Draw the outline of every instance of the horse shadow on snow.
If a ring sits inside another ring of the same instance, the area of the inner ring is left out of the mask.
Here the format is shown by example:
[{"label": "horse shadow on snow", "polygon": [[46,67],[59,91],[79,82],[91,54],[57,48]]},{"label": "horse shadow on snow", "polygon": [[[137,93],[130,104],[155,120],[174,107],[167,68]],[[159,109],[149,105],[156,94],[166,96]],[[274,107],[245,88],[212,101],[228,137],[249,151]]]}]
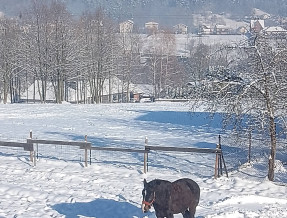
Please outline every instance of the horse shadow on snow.
[{"label": "horse shadow on snow", "polygon": [[59,213],[63,215],[67,218],[93,217],[100,218],[117,218],[138,217],[142,217],[143,215],[141,208],[139,208],[132,204],[127,202],[119,202],[114,200],[108,199],[96,199],[96,200],[89,202],[64,203],[57,204],[51,207]]}]

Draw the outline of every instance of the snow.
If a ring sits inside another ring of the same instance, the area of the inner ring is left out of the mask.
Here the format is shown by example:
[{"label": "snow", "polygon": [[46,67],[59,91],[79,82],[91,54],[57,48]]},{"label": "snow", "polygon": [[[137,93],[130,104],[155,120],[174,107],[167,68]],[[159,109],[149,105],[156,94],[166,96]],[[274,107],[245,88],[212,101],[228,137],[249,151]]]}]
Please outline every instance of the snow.
[{"label": "snow", "polygon": [[[218,140],[218,134],[222,135],[223,151],[229,174],[228,179],[225,175],[217,179],[213,179],[215,158],[213,154],[194,154],[163,152],[151,152],[149,156],[149,170],[147,174],[143,174],[143,155],[138,153],[104,152],[99,152],[92,155],[92,164],[85,168],[82,159],[72,158],[73,151],[60,157],[51,146],[42,146],[43,151],[55,156],[39,157],[35,167],[29,160],[28,152],[0,147],[0,217],[8,217],[27,218],[33,217],[102,218],[135,218],[140,217],[155,218],[154,209],[145,215],[141,211],[143,180],[164,179],[172,181],[185,177],[195,180],[201,188],[200,202],[196,212],[196,218],[247,218],[287,217],[286,180],[286,166],[283,160],[276,160],[275,182],[271,182],[266,178],[267,172],[267,160],[269,152],[268,146],[263,146],[261,141],[255,145],[251,163],[246,163],[247,152],[247,146],[232,142],[229,131],[222,131],[219,124],[220,116],[216,116],[215,122],[210,120],[207,113],[199,112],[193,117],[189,112],[189,107],[187,103],[172,102],[157,102],[153,103],[105,104],[98,105],[50,104],[0,104],[0,140],[25,142],[31,129],[33,133],[33,138],[57,140],[69,140],[84,141],[85,134],[93,146],[143,149],[146,136],[149,145],[158,146],[203,147],[214,148]],[[177,213],[176,218],[183,217]],[[282,146],[279,142],[278,150]]]}]

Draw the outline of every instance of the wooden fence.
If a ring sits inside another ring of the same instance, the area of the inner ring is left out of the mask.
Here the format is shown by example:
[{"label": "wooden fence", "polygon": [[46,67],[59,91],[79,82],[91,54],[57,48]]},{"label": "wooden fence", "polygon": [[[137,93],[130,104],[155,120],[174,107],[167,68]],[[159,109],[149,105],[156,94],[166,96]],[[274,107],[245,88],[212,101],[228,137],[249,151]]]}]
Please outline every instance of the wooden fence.
[{"label": "wooden fence", "polygon": [[24,143],[16,142],[4,141],[0,141],[0,146],[7,147],[23,148],[25,152],[26,151],[29,151],[30,153],[30,159],[33,163],[33,144],[31,143]]},{"label": "wooden fence", "polygon": [[90,157],[90,165],[91,163],[92,154],[91,152],[92,150],[99,151],[125,152],[132,152],[141,153],[144,155],[143,158],[144,165],[143,167],[144,173],[148,173],[148,156],[151,151],[176,152],[201,153],[211,154],[215,154],[215,166],[214,177],[217,178],[221,175],[223,175],[223,164],[227,178],[228,174],[221,147],[221,139],[219,135],[219,142],[214,149],[206,148],[196,148],[192,147],[188,148],[178,147],[153,146],[148,145],[148,138],[145,139],[145,145],[144,149],[117,148],[113,147],[102,147],[92,146],[92,143],[87,141],[87,136],[85,137],[85,141],[64,141],[54,140],[32,139],[32,131],[30,134],[30,138],[27,139],[27,143],[11,142],[6,142],[0,141],[0,146],[17,147],[23,147],[24,150],[30,152],[30,159],[36,167],[36,157],[38,150],[38,144],[53,145],[59,145],[74,146],[84,150],[84,158],[85,166],[88,167],[88,160]]},{"label": "wooden fence", "polygon": [[223,175],[223,164],[227,178],[228,174],[221,147],[221,138],[219,135],[219,144],[217,144],[215,149],[205,148],[196,148],[192,147],[188,148],[180,147],[175,147],[155,146],[150,146],[149,147],[147,138],[146,137],[145,144],[145,149],[146,151],[144,157],[144,172],[146,173],[148,170],[148,156],[149,152],[153,150],[156,151],[167,151],[180,152],[199,153],[207,153],[211,154],[214,153],[215,155],[215,168],[214,177],[217,178],[222,175]]},{"label": "wooden fence", "polygon": [[[88,150],[90,150],[92,145],[90,142],[84,141],[83,142],[77,141],[63,141],[49,140],[31,139],[27,139],[27,143],[35,144],[58,145],[62,145],[75,146],[80,148],[78,149],[83,149],[85,153],[85,165],[87,168],[88,164]],[[34,156],[33,160],[35,166],[36,164],[36,154],[38,150],[39,149],[35,149],[34,152]]]}]

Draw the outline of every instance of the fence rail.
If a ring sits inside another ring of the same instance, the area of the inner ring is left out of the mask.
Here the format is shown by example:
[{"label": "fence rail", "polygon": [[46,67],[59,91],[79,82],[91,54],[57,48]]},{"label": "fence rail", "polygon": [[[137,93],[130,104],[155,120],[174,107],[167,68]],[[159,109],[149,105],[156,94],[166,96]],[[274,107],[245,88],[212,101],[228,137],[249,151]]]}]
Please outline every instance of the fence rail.
[{"label": "fence rail", "polygon": [[33,143],[26,143],[14,142],[0,141],[0,146],[11,147],[21,147],[25,150],[23,151],[33,151]]},{"label": "fence rail", "polygon": [[89,142],[84,141],[86,142],[76,141],[64,141],[52,140],[48,140],[32,139],[27,139],[27,143],[34,144],[50,144],[63,145],[76,146],[80,147],[80,149],[90,148],[92,144],[93,143]]},{"label": "fence rail", "polygon": [[149,150],[164,151],[168,151],[185,152],[202,153],[215,153],[219,154],[221,153],[221,149],[217,149],[203,148],[190,148],[174,147],[156,146],[152,146],[146,145],[145,148],[145,150]]},{"label": "fence rail", "polygon": [[94,150],[105,151],[126,152],[131,152],[142,153],[146,153],[150,151],[139,149],[133,149],[123,148],[107,147],[95,147],[93,146],[89,149]]}]

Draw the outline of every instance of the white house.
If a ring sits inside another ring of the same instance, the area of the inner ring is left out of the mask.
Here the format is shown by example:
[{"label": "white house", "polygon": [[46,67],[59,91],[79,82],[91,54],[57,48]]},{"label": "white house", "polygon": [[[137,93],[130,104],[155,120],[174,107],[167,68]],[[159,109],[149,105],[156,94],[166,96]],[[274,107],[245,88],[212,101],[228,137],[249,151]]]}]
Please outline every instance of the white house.
[{"label": "white house", "polygon": [[159,25],[158,23],[154,22],[149,22],[145,23],[145,28],[147,33],[150,34],[154,34],[158,31]]},{"label": "white house", "polygon": [[210,25],[208,25],[202,24],[200,27],[199,33],[205,35],[209,35],[213,33],[213,31]]},{"label": "white house", "polygon": [[131,33],[133,32],[133,28],[134,22],[132,20],[129,20],[125,21],[121,23],[120,24],[120,33]]},{"label": "white house", "polygon": [[174,26],[173,25],[173,29],[176,34],[187,34],[188,32],[188,26],[184,24],[178,24]]},{"label": "white house", "polygon": [[216,24],[214,28],[214,33],[218,35],[225,34],[230,34],[231,32],[231,28],[225,25],[217,24]]}]

